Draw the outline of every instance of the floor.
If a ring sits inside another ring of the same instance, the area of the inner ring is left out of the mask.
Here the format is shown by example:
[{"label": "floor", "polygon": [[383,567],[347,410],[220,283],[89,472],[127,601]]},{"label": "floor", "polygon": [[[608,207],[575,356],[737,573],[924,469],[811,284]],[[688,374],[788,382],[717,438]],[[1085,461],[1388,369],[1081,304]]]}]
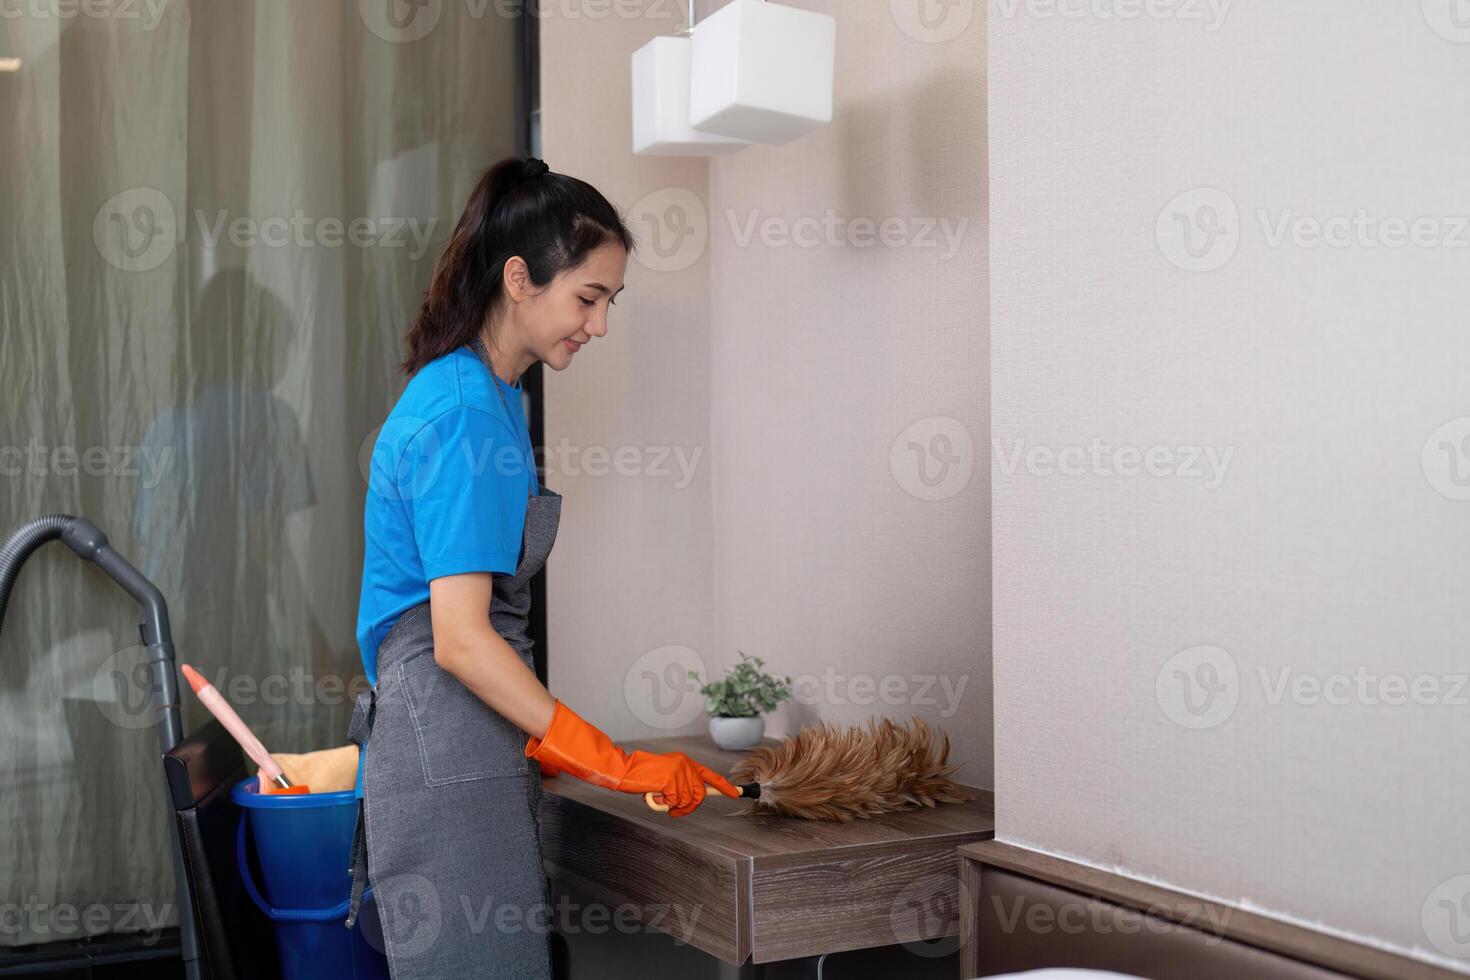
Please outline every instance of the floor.
[{"label": "floor", "polygon": [[[836,953],[825,957],[737,967],[722,962],[655,930],[634,933],[590,932],[554,936],[553,949],[556,980],[643,980],[648,977],[677,976],[684,980],[886,980],[897,975],[912,980],[950,980],[958,975],[958,958],[954,940]],[[0,978],[33,977],[62,980],[183,980],[177,929],[167,929],[159,941],[148,947],[129,937],[103,937],[92,940],[27,947],[0,952]]]},{"label": "floor", "polygon": [[140,938],[125,936],[109,936],[0,950],[0,978],[23,977],[45,977],[50,980],[182,980],[184,975],[177,927],[164,930],[155,942],[147,944]]}]

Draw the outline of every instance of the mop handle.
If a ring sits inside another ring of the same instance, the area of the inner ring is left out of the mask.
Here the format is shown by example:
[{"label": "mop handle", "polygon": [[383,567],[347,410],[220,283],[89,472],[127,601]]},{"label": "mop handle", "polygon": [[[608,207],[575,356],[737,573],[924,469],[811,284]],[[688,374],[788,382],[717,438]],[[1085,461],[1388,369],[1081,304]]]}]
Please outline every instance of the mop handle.
[{"label": "mop handle", "polygon": [[282,789],[291,788],[293,784],[256,736],[214,686],[187,664],[181,664],[181,671],[200,700],[230,733],[259,768],[262,781],[269,780]]}]

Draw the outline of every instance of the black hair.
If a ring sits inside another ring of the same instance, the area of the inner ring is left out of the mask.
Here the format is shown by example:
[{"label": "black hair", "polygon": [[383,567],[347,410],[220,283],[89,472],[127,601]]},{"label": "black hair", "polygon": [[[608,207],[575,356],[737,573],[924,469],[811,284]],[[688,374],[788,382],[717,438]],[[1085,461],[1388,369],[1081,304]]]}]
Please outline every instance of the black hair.
[{"label": "black hair", "polygon": [[516,157],[501,159],[480,176],[454,230],[435,263],[429,287],[406,337],[408,354],[401,368],[411,375],[423,365],[475,340],[503,289],[503,271],[507,260],[518,255],[525,261],[533,284],[544,287],[563,271],[580,265],[589,253],[609,241],[618,241],[631,254],[635,240],[615,207],[596,189],[578,178],[551,172],[544,162],[534,157]]}]

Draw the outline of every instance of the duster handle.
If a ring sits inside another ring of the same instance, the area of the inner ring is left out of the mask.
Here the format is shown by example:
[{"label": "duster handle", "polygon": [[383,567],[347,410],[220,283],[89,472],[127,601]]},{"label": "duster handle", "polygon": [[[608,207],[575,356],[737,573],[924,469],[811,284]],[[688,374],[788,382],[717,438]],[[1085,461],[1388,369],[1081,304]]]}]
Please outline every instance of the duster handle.
[{"label": "duster handle", "polygon": [[[663,801],[661,793],[651,791],[644,794],[646,805],[651,809],[658,812],[668,812],[670,808],[669,804]],[[750,783],[739,785],[741,798],[758,799],[760,795],[760,783]],[[718,789],[706,783],[707,796],[723,796]]]}]

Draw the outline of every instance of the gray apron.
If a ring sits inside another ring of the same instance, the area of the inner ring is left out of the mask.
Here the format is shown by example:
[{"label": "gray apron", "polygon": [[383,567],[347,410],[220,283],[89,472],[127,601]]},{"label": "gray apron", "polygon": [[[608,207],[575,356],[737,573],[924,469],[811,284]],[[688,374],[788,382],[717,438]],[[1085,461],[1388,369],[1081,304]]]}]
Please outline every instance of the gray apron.
[{"label": "gray apron", "polygon": [[[390,973],[397,980],[412,978],[549,980],[551,913],[540,844],[541,781],[538,764],[523,754],[529,736],[483,702],[434,661],[430,605],[425,602],[402,613],[377,650],[378,684],[357,698],[349,736],[365,754],[363,794],[351,857],[352,890],[347,927],[356,921],[364,886],[371,877]],[[518,565],[512,575],[495,575],[489,617],[493,627],[534,671],[529,631],[530,579],[545,565],[559,526],[561,496],[543,486],[539,495],[529,496]]]}]

